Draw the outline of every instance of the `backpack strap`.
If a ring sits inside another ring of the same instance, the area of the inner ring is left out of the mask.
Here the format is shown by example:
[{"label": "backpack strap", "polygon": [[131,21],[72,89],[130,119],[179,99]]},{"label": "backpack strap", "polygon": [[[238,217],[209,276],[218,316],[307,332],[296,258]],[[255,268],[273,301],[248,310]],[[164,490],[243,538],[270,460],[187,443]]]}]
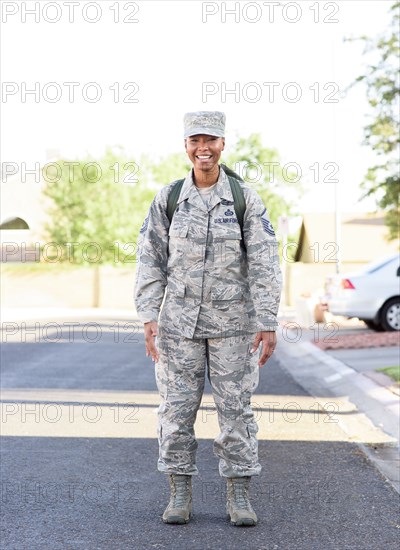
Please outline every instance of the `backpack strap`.
[{"label": "backpack strap", "polygon": [[246,204],[243,191],[238,180],[234,177],[228,175],[228,177],[234,202],[234,208],[238,222],[240,226],[243,244],[244,246],[244,236],[243,232],[244,216],[246,209]]},{"label": "backpack strap", "polygon": [[166,213],[170,223],[171,224],[173,216],[175,212],[177,206],[177,202],[185,179],[180,179],[172,183],[172,187],[170,192],[168,196],[167,205],[167,209]]},{"label": "backpack strap", "polygon": [[242,181],[244,184],[244,180],[238,174],[228,167],[225,164],[221,163],[221,166],[228,177],[229,175],[237,180]]},{"label": "backpack strap", "polygon": [[246,204],[244,195],[243,190],[238,181],[244,182],[244,180],[236,173],[231,169],[224,164],[220,164],[227,176],[229,181],[234,202],[234,207],[237,219],[241,229],[242,239],[244,245],[243,225],[244,221],[244,216],[246,209]]}]

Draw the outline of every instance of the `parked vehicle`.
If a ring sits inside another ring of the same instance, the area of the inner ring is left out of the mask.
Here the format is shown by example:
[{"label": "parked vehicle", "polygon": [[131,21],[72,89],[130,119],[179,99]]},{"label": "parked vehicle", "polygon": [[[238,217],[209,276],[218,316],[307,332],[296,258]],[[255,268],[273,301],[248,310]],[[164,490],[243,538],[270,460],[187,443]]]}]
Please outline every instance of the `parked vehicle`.
[{"label": "parked vehicle", "polygon": [[376,330],[396,331],[400,330],[400,260],[398,254],[371,263],[359,272],[333,276],[326,279],[326,299],[329,311],[333,314],[350,318],[357,317],[365,322],[369,328]]}]

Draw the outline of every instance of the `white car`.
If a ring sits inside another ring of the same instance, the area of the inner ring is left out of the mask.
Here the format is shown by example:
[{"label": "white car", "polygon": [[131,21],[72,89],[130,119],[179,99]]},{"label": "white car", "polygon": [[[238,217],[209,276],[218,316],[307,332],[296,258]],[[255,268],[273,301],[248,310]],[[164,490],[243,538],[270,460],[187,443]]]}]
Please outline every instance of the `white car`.
[{"label": "white car", "polygon": [[396,254],[372,263],[359,272],[335,276],[327,278],[326,283],[327,294],[326,299],[329,311],[334,315],[341,315],[349,318],[357,317],[365,322],[369,328],[377,330],[396,331],[400,330],[400,256]]}]

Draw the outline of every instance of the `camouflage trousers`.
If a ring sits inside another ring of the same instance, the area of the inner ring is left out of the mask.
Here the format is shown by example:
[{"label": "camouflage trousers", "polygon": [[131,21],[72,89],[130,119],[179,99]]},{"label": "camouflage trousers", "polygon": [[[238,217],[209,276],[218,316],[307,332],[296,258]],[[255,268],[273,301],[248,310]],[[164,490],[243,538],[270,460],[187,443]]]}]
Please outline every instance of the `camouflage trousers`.
[{"label": "camouflage trousers", "polygon": [[219,474],[224,477],[238,477],[259,475],[261,468],[258,459],[258,446],[256,436],[258,429],[250,403],[251,396],[259,382],[258,352],[250,354],[255,335],[251,334],[220,338],[190,339],[173,334],[159,324],[159,332],[155,342],[159,352],[159,360],[155,365],[157,386],[162,400],[158,410],[158,433],[159,449],[158,470],[167,473],[194,475],[198,474],[196,463],[196,453],[198,445],[194,431],[194,425],[203,393],[206,373],[211,386],[218,416],[220,431],[213,444],[213,452],[219,459]]}]

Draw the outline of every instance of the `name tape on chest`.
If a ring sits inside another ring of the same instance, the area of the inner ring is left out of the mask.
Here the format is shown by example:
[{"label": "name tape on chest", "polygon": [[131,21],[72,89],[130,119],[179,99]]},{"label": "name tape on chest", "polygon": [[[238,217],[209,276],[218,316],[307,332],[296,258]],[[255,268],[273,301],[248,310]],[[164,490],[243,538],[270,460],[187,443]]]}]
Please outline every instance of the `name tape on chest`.
[{"label": "name tape on chest", "polygon": [[234,218],[228,217],[226,218],[214,218],[214,223],[238,223],[238,222],[237,218]]}]

